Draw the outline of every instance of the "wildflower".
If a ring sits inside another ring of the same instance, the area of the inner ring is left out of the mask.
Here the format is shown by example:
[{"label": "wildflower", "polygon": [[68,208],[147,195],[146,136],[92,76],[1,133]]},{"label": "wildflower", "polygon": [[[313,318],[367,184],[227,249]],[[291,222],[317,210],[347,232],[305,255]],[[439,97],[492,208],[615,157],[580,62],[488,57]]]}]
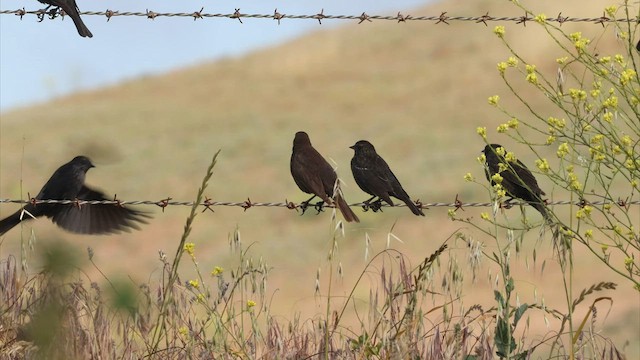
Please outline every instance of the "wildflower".
[{"label": "wildflower", "polygon": [[632,141],[630,136],[628,135],[624,135],[621,139],[622,144],[627,147],[631,145]]},{"label": "wildflower", "polygon": [[626,69],[620,73],[620,84],[624,86],[625,85],[630,81],[635,79],[637,76],[636,72],[632,69]]},{"label": "wildflower", "polygon": [[194,253],[195,245],[194,243],[185,243],[183,249],[192,257],[194,257]]},{"label": "wildflower", "polygon": [[586,93],[586,91],[579,89],[572,88],[570,89],[569,90],[569,94],[573,100],[585,100],[587,96]]},{"label": "wildflower", "polygon": [[256,307],[256,302],[252,300],[248,300],[246,306],[247,304],[247,308],[250,309],[254,307],[255,305]]},{"label": "wildflower", "polygon": [[492,183],[493,182],[499,184],[503,181],[503,177],[498,173],[497,173],[491,176]]},{"label": "wildflower", "polygon": [[478,127],[476,130],[477,134],[481,136],[485,139],[486,139],[486,127]]},{"label": "wildflower", "polygon": [[507,160],[507,162],[511,162],[512,163],[517,161],[517,159],[514,153],[512,152],[507,152],[505,155],[505,160]]},{"label": "wildflower", "polygon": [[618,54],[617,53],[614,57],[614,61],[621,65],[623,65],[624,61],[624,57],[622,55]]},{"label": "wildflower", "polygon": [[631,266],[629,265],[633,264],[633,258],[630,257],[626,257],[624,260],[625,267],[626,266]]},{"label": "wildflower", "polygon": [[556,141],[556,137],[552,135],[548,136],[548,137],[546,141],[546,144],[549,145],[555,142]]},{"label": "wildflower", "polygon": [[526,81],[534,85],[537,85],[538,83],[537,76],[535,73],[531,73],[526,75]]},{"label": "wildflower", "polygon": [[195,289],[198,289],[199,287],[199,281],[196,279],[192,280],[189,280],[188,282],[189,286],[190,286]]},{"label": "wildflower", "polygon": [[211,275],[214,276],[218,276],[222,274],[224,270],[223,268],[219,266],[215,266],[213,270],[211,271]]},{"label": "wildflower", "polygon": [[605,112],[602,117],[604,121],[609,122],[607,123],[612,123],[613,119],[613,113],[611,112]]},{"label": "wildflower", "polygon": [[483,211],[480,215],[483,220],[487,220],[487,222],[490,218],[488,213],[484,212]]},{"label": "wildflower", "polygon": [[483,154],[481,154],[481,155],[477,157],[477,161],[481,164],[484,165],[486,162],[486,156]]},{"label": "wildflower", "polygon": [[493,31],[499,38],[503,38],[505,34],[505,28],[506,27],[498,25],[500,26],[496,26]]},{"label": "wildflower", "polygon": [[544,24],[546,21],[546,15],[542,13],[540,14],[539,14],[534,17],[534,21],[540,24]]},{"label": "wildflower", "polygon": [[508,124],[504,123],[506,124],[500,124],[497,128],[497,132],[499,133],[503,133],[507,132],[509,128]]},{"label": "wildflower", "polygon": [[639,186],[638,181],[637,179],[633,179],[630,183],[632,187],[638,189]]},{"label": "wildflower", "polygon": [[569,35],[570,39],[574,42],[578,41],[582,38],[581,33],[582,32],[574,32]]},{"label": "wildflower", "polygon": [[593,238],[593,231],[591,229],[587,229],[589,230],[586,230],[584,236],[589,239]]},{"label": "wildflower", "polygon": [[568,59],[568,57],[560,57],[562,58],[557,58],[556,61],[559,65],[561,65],[565,64]]},{"label": "wildflower", "polygon": [[473,175],[471,173],[467,173],[464,175],[464,179],[466,182],[470,182],[474,180]]},{"label": "wildflower", "polygon": [[604,137],[604,135],[600,134],[596,134],[590,139],[590,143],[594,145],[597,144],[601,144]]},{"label": "wildflower", "polygon": [[618,98],[615,96],[610,96],[610,97],[606,99],[603,103],[603,107],[606,108],[610,108],[614,109],[617,108],[618,104]]},{"label": "wildflower", "polygon": [[205,303],[205,295],[201,293],[196,296],[196,298],[197,302],[202,304]]},{"label": "wildflower", "polygon": [[574,174],[576,173],[570,172],[568,175],[569,181],[569,185],[573,190],[578,191],[582,188],[582,186],[580,182],[578,180],[577,175]]},{"label": "wildflower", "polygon": [[539,159],[535,161],[535,163],[539,170],[544,173],[548,173],[550,169],[550,167],[548,162],[544,157],[543,159]]},{"label": "wildflower", "polygon": [[614,5],[612,5],[605,8],[605,10],[606,14],[610,17],[614,17],[617,10],[617,7]]},{"label": "wildflower", "polygon": [[569,152],[569,148],[567,143],[565,142],[558,146],[557,155],[559,158],[564,158]]},{"label": "wildflower", "polygon": [[512,56],[507,59],[507,65],[511,67],[516,67],[518,64],[518,60],[516,58]]},{"label": "wildflower", "polygon": [[456,212],[455,209],[448,209],[448,217],[453,220],[454,220],[456,216]]},{"label": "wildflower", "polygon": [[611,57],[609,56],[604,56],[600,58],[599,61],[602,64],[606,64],[610,62],[611,62]]},{"label": "wildflower", "polygon": [[501,62],[497,64],[497,68],[499,72],[499,73],[503,75],[508,66],[509,65],[505,62]]},{"label": "wildflower", "polygon": [[627,159],[625,162],[624,166],[628,169],[631,170],[635,170],[636,166],[634,161],[631,159]]},{"label": "wildflower", "polygon": [[513,118],[507,122],[508,127],[513,129],[517,129],[519,124],[518,120],[515,118]]},{"label": "wildflower", "polygon": [[188,334],[188,328],[185,326],[183,326],[178,329],[178,332],[181,336],[186,337]]},{"label": "wildflower", "polygon": [[506,192],[502,186],[503,185],[497,184],[496,183],[493,187],[497,197],[500,198],[504,197],[506,196]]},{"label": "wildflower", "polygon": [[501,156],[504,156],[505,154],[505,149],[502,147],[499,147],[495,148],[496,153]]},{"label": "wildflower", "polygon": [[488,103],[491,105],[495,106],[497,105],[500,98],[498,95],[495,95],[488,98]]}]

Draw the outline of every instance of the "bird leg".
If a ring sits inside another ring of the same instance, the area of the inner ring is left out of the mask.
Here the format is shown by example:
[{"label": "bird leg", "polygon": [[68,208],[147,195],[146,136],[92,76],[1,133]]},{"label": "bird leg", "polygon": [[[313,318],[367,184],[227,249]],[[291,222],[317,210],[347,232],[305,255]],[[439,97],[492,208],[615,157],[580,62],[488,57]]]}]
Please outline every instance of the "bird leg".
[{"label": "bird leg", "polygon": [[317,202],[314,207],[317,212],[316,216],[318,214],[319,214],[324,211],[323,206],[325,202],[321,200],[322,201]]},{"label": "bird leg", "polygon": [[313,195],[312,197],[305,201],[301,203],[300,204],[299,206],[302,211],[301,215],[303,215],[309,206],[310,201],[316,197],[316,195]]},{"label": "bird leg", "polygon": [[383,212],[382,209],[382,200],[383,199],[379,198],[374,202],[369,204],[369,207],[375,212],[379,212],[377,211]]},{"label": "bird leg", "polygon": [[362,207],[365,212],[369,210],[370,208],[370,204],[371,200],[372,200],[377,196],[373,196],[367,200],[363,201],[363,203]]},{"label": "bird leg", "polygon": [[[48,5],[46,8],[42,9],[39,10],[37,14],[38,22],[42,22],[44,20],[44,16],[47,15],[49,10],[52,6],[53,5]],[[57,11],[57,7],[55,10]],[[50,16],[51,16],[50,12],[49,15]]]},{"label": "bird leg", "polygon": [[513,197],[509,197],[508,199],[504,201],[501,205],[501,208],[508,209],[512,208],[513,204],[510,202],[514,200],[514,198]]}]

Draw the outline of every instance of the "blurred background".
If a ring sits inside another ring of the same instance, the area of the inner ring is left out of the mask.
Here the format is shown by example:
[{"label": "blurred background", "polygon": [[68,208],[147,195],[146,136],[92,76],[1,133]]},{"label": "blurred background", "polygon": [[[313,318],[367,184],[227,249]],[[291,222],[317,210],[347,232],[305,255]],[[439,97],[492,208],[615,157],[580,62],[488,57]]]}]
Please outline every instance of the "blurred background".
[{"label": "blurred background", "polygon": [[[483,168],[476,160],[485,143],[476,133],[476,126],[487,126],[490,141],[501,143],[531,168],[536,157],[525,147],[494,131],[507,118],[487,103],[487,97],[498,94],[511,110],[525,118],[529,115],[512,97],[496,71],[496,64],[511,55],[492,32],[495,25],[505,25],[508,40],[524,58],[554,78],[558,47],[536,24],[453,22],[437,24],[433,22],[358,21],[283,19],[279,25],[274,19],[214,19],[116,17],[82,16],[94,38],[80,38],[70,19],[38,22],[35,16],[0,15],[0,198],[22,199],[35,195],[55,169],[80,153],[91,157],[97,167],[88,173],[87,183],[123,200],[193,200],[213,153],[222,150],[206,195],[216,201],[299,202],[307,199],[290,177],[289,162],[294,133],[307,130],[316,149],[335,164],[348,202],[361,202],[369,197],[356,186],[350,171],[351,147],[359,139],[372,141],[413,199],[430,202],[490,201],[486,187],[462,180],[469,171],[483,184]],[[289,319],[299,312],[308,318],[324,310],[322,300],[314,296],[316,272],[322,268],[321,292],[326,289],[327,256],[335,231],[330,212],[300,214],[285,208],[218,207],[198,215],[189,241],[196,243],[196,257],[204,272],[216,266],[231,268],[236,259],[229,249],[229,236],[238,228],[245,247],[251,245],[250,255],[272,266],[267,290],[272,293],[272,313]],[[31,221],[0,238],[0,257],[19,256],[26,243],[35,244],[26,254],[32,271],[39,271],[35,255],[40,244],[61,238],[79,248],[93,247],[96,265],[108,276],[127,276],[137,282],[157,282],[162,265],[157,250],[174,255],[189,211],[188,207],[146,208],[155,218],[139,232],[108,236],[87,237],[64,233],[47,220]],[[77,1],[81,11],[125,11],[184,12],[233,13],[235,7],[245,13],[317,14],[378,15],[480,16],[522,16],[521,10],[507,2],[449,0],[430,3],[416,0],[386,1],[325,1],[316,4],[294,1],[238,1],[231,3],[203,1]],[[362,223],[346,225],[337,256],[345,272],[332,291],[348,292],[371,256],[389,246],[406,254],[415,266],[460,229],[482,240],[482,235],[448,219],[447,208],[434,207],[426,211],[427,218],[415,218],[407,208],[384,209],[383,213],[356,211]],[[562,286],[548,234],[526,233],[526,250],[514,263],[521,302],[545,300],[547,305],[561,307],[566,301],[557,289]],[[640,333],[640,301],[634,289],[621,288],[614,293],[615,305],[604,326],[620,347]],[[524,1],[536,13],[577,17],[599,17],[610,1]],[[493,304],[493,270],[487,262],[475,284],[468,275],[466,304]],[[576,280],[580,289],[599,281],[615,281],[608,272],[601,280],[593,265],[602,266],[577,249]],[[602,33],[602,27],[591,23],[566,23],[562,27],[588,36]],[[1,0],[1,10],[42,8],[37,1]],[[525,84],[519,89],[535,107],[549,105]],[[540,185],[551,200],[565,200],[562,192],[543,180]],[[450,240],[450,247],[459,252],[460,266],[467,270],[465,244]],[[596,45],[605,50],[618,46],[612,32],[601,37]],[[18,210],[19,205],[0,204],[0,217]],[[466,208],[462,214],[475,219],[486,209]],[[183,282],[193,271],[193,265],[183,260]],[[525,215],[540,223],[540,216],[529,208]],[[508,210],[509,218],[520,219],[519,208]],[[547,331],[541,317],[532,327]],[[367,300],[368,289],[355,295]],[[96,269],[86,268],[87,275],[95,277]],[[529,254],[537,246],[536,263]]]}]

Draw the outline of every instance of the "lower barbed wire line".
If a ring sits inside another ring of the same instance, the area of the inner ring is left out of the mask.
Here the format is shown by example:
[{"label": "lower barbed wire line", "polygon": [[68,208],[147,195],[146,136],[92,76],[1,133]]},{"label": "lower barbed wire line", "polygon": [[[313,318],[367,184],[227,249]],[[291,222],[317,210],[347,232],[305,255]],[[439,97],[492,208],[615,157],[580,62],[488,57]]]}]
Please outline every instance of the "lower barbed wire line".
[{"label": "lower barbed wire line", "polygon": [[[195,203],[188,201],[176,201],[165,199],[157,201],[149,200],[134,201],[114,200],[56,200],[52,199],[44,200],[36,200],[0,199],[0,204],[4,203],[23,204],[49,204],[76,205],[80,206],[85,205],[155,205],[163,208],[169,206],[193,206]],[[291,209],[300,208],[303,203],[298,204],[291,202],[254,202],[248,199],[246,201],[234,202],[217,201],[207,200],[198,205],[207,208],[215,206],[241,207],[246,209],[252,207],[283,207]],[[626,201],[622,200],[616,201],[595,201],[591,202],[562,200],[563,201],[550,201],[546,203],[547,206],[560,205],[574,205],[578,206],[591,205],[599,205],[616,204],[621,206],[634,205],[640,205],[640,200],[636,200]],[[460,208],[469,207],[491,207],[495,206],[496,202],[476,202],[464,203],[460,202],[454,203],[442,202],[424,203],[420,202],[421,208],[440,207]],[[507,205],[512,206],[527,205],[527,202],[517,201],[510,201]],[[362,207],[367,206],[371,207],[372,203],[367,204],[363,203],[354,203],[348,205],[352,207]],[[399,204],[391,205],[384,203],[379,205],[382,207],[406,207],[406,204]],[[325,204],[323,207],[334,208],[334,205]],[[307,207],[314,207],[316,203],[310,202]]]},{"label": "lower barbed wire line", "polygon": [[[142,11],[125,11],[121,12],[116,10],[96,11],[82,11],[79,15],[88,16],[104,16],[108,19],[118,16],[143,17],[153,20],[158,17],[182,17],[195,19],[210,18],[226,18],[234,20],[244,18],[271,19],[280,21],[286,19],[323,20],[353,20],[361,23],[365,21],[380,20],[403,22],[412,21],[430,21],[447,24],[448,21],[471,21],[485,24],[490,21],[497,22],[514,22],[525,25],[530,21],[534,21],[534,14],[528,14],[521,16],[490,16],[488,12],[480,16],[450,16],[445,12],[435,16],[421,16],[403,15],[399,12],[395,15],[368,15],[364,12],[360,15],[338,15],[324,14],[324,10],[317,14],[289,14],[279,13],[276,8],[273,14],[244,14],[238,9],[233,13],[203,13],[203,7],[200,11],[188,12],[157,12],[150,10]],[[555,18],[551,17],[544,19],[548,22],[556,22],[560,24],[567,22],[578,22],[600,24],[607,22],[626,22],[630,19],[623,18],[619,19],[603,16],[592,18],[578,18],[560,15]],[[19,16],[32,15],[48,15],[50,11],[36,10],[27,10],[23,8],[15,10],[0,10],[0,15],[11,14]]]}]

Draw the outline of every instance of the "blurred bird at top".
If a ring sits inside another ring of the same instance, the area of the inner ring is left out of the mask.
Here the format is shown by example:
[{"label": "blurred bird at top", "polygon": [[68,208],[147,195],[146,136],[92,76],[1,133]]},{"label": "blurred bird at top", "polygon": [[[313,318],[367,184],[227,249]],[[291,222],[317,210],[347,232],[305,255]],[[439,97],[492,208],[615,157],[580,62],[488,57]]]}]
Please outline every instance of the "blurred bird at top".
[{"label": "blurred bird at top", "polygon": [[552,223],[552,219],[545,206],[542,197],[545,193],[540,188],[535,178],[529,169],[519,160],[509,162],[505,158],[506,150],[500,144],[491,144],[484,147],[483,152],[486,158],[485,169],[485,175],[493,187],[496,183],[492,178],[494,175],[499,173],[502,178],[501,185],[508,196],[512,198],[518,198],[523,200],[540,212],[548,223]]},{"label": "blurred bird at top", "polygon": [[338,185],[337,175],[335,171],[331,166],[312,145],[307,133],[300,131],[295,134],[290,165],[291,175],[298,186],[303,192],[314,195],[300,205],[304,213],[311,200],[317,196],[323,200],[316,206],[321,209],[322,201],[330,205],[335,203],[337,207],[343,215],[346,221],[351,222],[359,222],[358,218],[345,201]]},{"label": "blurred bird at top", "polygon": [[[80,36],[92,38],[93,36],[80,17],[79,10],[75,0],[37,0],[41,3],[49,5],[45,10],[45,11],[49,9],[49,7],[53,6],[57,8],[61,8],[73,21],[75,25]],[[52,18],[56,16],[57,9],[52,12],[47,12]]]},{"label": "blurred bird at top", "polygon": [[361,139],[349,148],[354,149],[354,155],[351,161],[351,167],[355,181],[361,189],[373,197],[364,202],[369,205],[376,196],[380,199],[372,204],[374,211],[380,208],[381,199],[393,206],[394,204],[390,196],[395,197],[403,201],[415,215],[426,216],[423,212],[411,199],[385,161],[376,151],[373,145],[369,142]]},{"label": "blurred bird at top", "polygon": [[[0,235],[4,234],[22,221],[43,216],[50,218],[55,224],[68,231],[81,234],[106,234],[127,231],[131,228],[138,229],[136,222],[147,223],[144,219],[150,217],[144,213],[116,204],[77,205],[73,204],[33,204],[29,203],[15,213],[0,221]],[[107,200],[102,192],[90,188],[85,185],[86,172],[94,166],[86,156],[77,156],[69,162],[58,168],[36,196],[35,200],[73,200],[98,201]]]}]

